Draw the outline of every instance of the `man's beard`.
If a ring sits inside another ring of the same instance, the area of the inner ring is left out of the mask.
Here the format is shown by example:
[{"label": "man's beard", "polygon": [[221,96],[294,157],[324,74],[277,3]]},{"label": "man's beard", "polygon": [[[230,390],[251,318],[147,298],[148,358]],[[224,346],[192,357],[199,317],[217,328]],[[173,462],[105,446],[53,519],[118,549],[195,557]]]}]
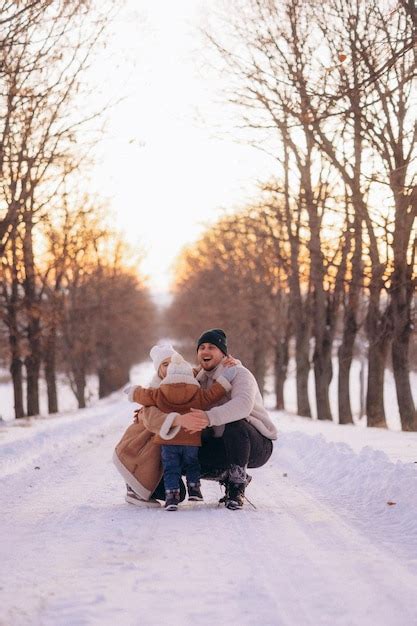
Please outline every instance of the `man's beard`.
[{"label": "man's beard", "polygon": [[219,364],[220,363],[214,364],[208,363],[202,364],[205,362],[201,362],[200,364],[204,371],[209,372],[214,370]]}]

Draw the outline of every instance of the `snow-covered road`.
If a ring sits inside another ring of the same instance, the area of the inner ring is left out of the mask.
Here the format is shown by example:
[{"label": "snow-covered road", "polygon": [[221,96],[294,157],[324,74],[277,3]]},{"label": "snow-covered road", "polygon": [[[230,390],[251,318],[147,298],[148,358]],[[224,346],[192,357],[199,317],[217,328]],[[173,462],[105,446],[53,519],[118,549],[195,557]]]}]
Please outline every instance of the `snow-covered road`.
[{"label": "snow-covered road", "polygon": [[38,422],[35,427],[0,430],[1,524],[0,625],[5,626],[87,626],[208,625],[234,623],[240,625],[313,626],[399,626],[417,625],[417,463],[393,463],[382,453],[367,448],[358,454],[346,445],[291,428],[282,433],[268,466],[251,472],[254,477],[247,494],[255,506],[232,512],[216,505],[221,492],[215,483],[203,482],[204,503],[183,504],[175,514],[153,509],[142,510],[125,503],[123,485],[111,462],[112,449],[129,421],[130,409],[119,395],[83,412]]}]

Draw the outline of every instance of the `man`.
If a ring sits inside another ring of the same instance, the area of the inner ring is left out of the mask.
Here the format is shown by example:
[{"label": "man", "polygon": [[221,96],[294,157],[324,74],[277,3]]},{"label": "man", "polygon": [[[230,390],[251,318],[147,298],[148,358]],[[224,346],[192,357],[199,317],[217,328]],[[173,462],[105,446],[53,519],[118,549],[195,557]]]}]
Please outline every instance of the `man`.
[{"label": "man", "polygon": [[[259,467],[265,464],[271,456],[273,447],[272,440],[277,439],[277,431],[264,406],[260,391],[252,372],[238,363],[235,376],[231,382],[231,391],[214,407],[207,411],[193,410],[181,417],[181,423],[191,430],[205,428],[203,435],[203,444],[199,456],[202,477],[218,479],[226,486],[225,503],[226,507],[233,510],[242,508],[247,480],[246,469]],[[202,388],[209,388],[213,383],[213,379],[221,373],[227,352],[227,339],[223,329],[211,329],[202,333],[197,342],[197,360],[202,369],[197,376]]]}]

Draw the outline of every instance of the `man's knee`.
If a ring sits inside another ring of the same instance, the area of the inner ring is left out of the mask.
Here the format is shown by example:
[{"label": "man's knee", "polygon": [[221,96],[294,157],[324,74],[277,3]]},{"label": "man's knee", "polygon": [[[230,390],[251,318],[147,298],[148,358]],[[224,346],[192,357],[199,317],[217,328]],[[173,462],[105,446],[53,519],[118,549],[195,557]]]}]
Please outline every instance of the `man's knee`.
[{"label": "man's knee", "polygon": [[225,433],[228,432],[247,432],[247,430],[248,422],[244,419],[240,419],[240,420],[225,424]]},{"label": "man's knee", "polygon": [[244,419],[242,419],[237,421],[226,424],[223,436],[223,438],[228,439],[232,439],[232,440],[248,438],[249,434],[248,429],[248,422]]}]

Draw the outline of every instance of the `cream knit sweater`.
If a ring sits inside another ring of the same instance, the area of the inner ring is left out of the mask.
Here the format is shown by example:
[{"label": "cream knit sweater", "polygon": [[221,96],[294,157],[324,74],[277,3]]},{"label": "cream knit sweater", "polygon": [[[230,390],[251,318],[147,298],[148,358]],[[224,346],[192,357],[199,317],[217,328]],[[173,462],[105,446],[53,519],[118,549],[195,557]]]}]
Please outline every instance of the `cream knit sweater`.
[{"label": "cream knit sweater", "polygon": [[[274,441],[277,437],[277,430],[263,404],[263,400],[256,380],[251,372],[242,365],[236,365],[236,377],[231,382],[231,390],[218,402],[216,406],[206,411],[209,421],[209,425],[212,426],[216,437],[222,436],[225,424],[242,419],[247,419],[261,434]],[[208,388],[214,383],[213,376],[219,376],[224,368],[221,362],[215,369],[209,372],[201,370],[197,376],[202,388]]]}]

